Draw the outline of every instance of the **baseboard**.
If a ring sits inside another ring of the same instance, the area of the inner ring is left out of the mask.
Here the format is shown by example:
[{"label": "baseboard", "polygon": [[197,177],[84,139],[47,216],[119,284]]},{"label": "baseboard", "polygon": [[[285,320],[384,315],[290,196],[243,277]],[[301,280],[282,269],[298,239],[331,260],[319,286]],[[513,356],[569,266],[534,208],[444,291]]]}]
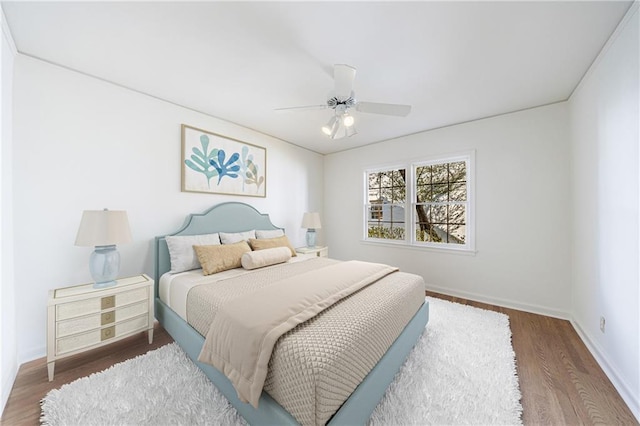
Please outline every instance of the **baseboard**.
[{"label": "baseboard", "polygon": [[19,366],[15,365],[8,371],[5,377],[3,371],[3,381],[0,396],[1,396],[0,407],[0,417],[3,412],[9,397],[15,381],[17,374]]},{"label": "baseboard", "polygon": [[616,369],[608,360],[600,346],[596,342],[589,338],[589,336],[574,319],[571,319],[571,324],[589,351],[612,383],[635,417],[640,423],[640,396],[631,391],[630,388]]},{"label": "baseboard", "polygon": [[46,357],[46,346],[41,347],[37,348],[18,355],[18,361],[19,365],[21,365],[34,360]]},{"label": "baseboard", "polygon": [[489,297],[471,292],[458,291],[427,284],[426,290],[454,297],[458,297],[479,302],[557,318],[569,321],[577,333],[580,338],[614,386],[635,417],[640,423],[640,401],[637,396],[631,390],[622,377],[602,353],[604,353],[595,342],[590,339],[587,333],[577,324],[569,313],[561,311],[546,308],[538,305],[526,304],[505,299]]},{"label": "baseboard", "polygon": [[567,320],[571,320],[571,315],[567,312],[558,310],[550,309],[539,305],[527,304],[506,299],[491,297],[471,292],[459,291],[427,284],[426,285],[426,290],[454,297],[458,297],[475,301],[503,307],[541,315]]}]

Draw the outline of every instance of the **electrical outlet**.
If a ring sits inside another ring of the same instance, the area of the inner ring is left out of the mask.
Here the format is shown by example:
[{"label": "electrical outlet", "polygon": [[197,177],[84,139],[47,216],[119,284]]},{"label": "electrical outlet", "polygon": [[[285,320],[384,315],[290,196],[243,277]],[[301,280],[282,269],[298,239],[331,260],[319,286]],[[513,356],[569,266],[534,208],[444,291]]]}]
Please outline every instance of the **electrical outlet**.
[{"label": "electrical outlet", "polygon": [[600,329],[602,333],[605,333],[605,319],[602,315],[600,318]]}]

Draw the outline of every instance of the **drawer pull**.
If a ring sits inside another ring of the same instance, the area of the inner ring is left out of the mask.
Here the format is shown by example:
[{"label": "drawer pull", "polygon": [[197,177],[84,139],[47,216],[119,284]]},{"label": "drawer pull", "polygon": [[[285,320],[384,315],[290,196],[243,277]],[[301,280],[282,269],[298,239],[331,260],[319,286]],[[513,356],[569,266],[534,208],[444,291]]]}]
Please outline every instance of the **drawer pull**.
[{"label": "drawer pull", "polygon": [[105,328],[101,330],[101,341],[103,341],[115,337],[115,326],[110,326],[112,327]]},{"label": "drawer pull", "polygon": [[107,324],[114,323],[115,321],[116,311],[111,312],[102,313],[101,316],[101,325],[105,325]]},{"label": "drawer pull", "polygon": [[101,298],[101,309],[106,309],[115,307],[115,294],[111,296]]}]

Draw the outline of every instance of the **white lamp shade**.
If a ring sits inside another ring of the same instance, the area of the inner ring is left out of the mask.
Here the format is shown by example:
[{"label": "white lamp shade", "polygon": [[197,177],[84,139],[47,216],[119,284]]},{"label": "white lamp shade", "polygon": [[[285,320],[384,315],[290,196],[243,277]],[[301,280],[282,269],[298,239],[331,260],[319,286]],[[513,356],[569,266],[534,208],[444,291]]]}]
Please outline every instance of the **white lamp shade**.
[{"label": "white lamp shade", "polygon": [[98,210],[84,211],[75,242],[75,246],[102,246],[113,245],[131,242],[132,238],[126,211],[109,210]]},{"label": "white lamp shade", "polygon": [[315,212],[306,212],[305,214],[304,212],[301,228],[305,228],[320,229],[321,227],[321,223],[319,213]]}]

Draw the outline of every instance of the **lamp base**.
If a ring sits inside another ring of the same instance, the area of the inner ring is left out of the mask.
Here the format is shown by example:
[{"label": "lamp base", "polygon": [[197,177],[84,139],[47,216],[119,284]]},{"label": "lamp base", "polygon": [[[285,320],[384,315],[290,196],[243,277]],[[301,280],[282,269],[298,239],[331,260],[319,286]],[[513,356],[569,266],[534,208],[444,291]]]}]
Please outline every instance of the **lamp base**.
[{"label": "lamp base", "polygon": [[308,228],[306,235],[306,243],[308,248],[315,248],[316,246],[316,232],[314,228]]},{"label": "lamp base", "polygon": [[115,245],[108,245],[106,246],[96,246],[90,257],[90,262],[89,266],[91,275],[94,281],[93,288],[104,288],[116,285],[116,280],[118,275],[120,263],[120,255]]}]

